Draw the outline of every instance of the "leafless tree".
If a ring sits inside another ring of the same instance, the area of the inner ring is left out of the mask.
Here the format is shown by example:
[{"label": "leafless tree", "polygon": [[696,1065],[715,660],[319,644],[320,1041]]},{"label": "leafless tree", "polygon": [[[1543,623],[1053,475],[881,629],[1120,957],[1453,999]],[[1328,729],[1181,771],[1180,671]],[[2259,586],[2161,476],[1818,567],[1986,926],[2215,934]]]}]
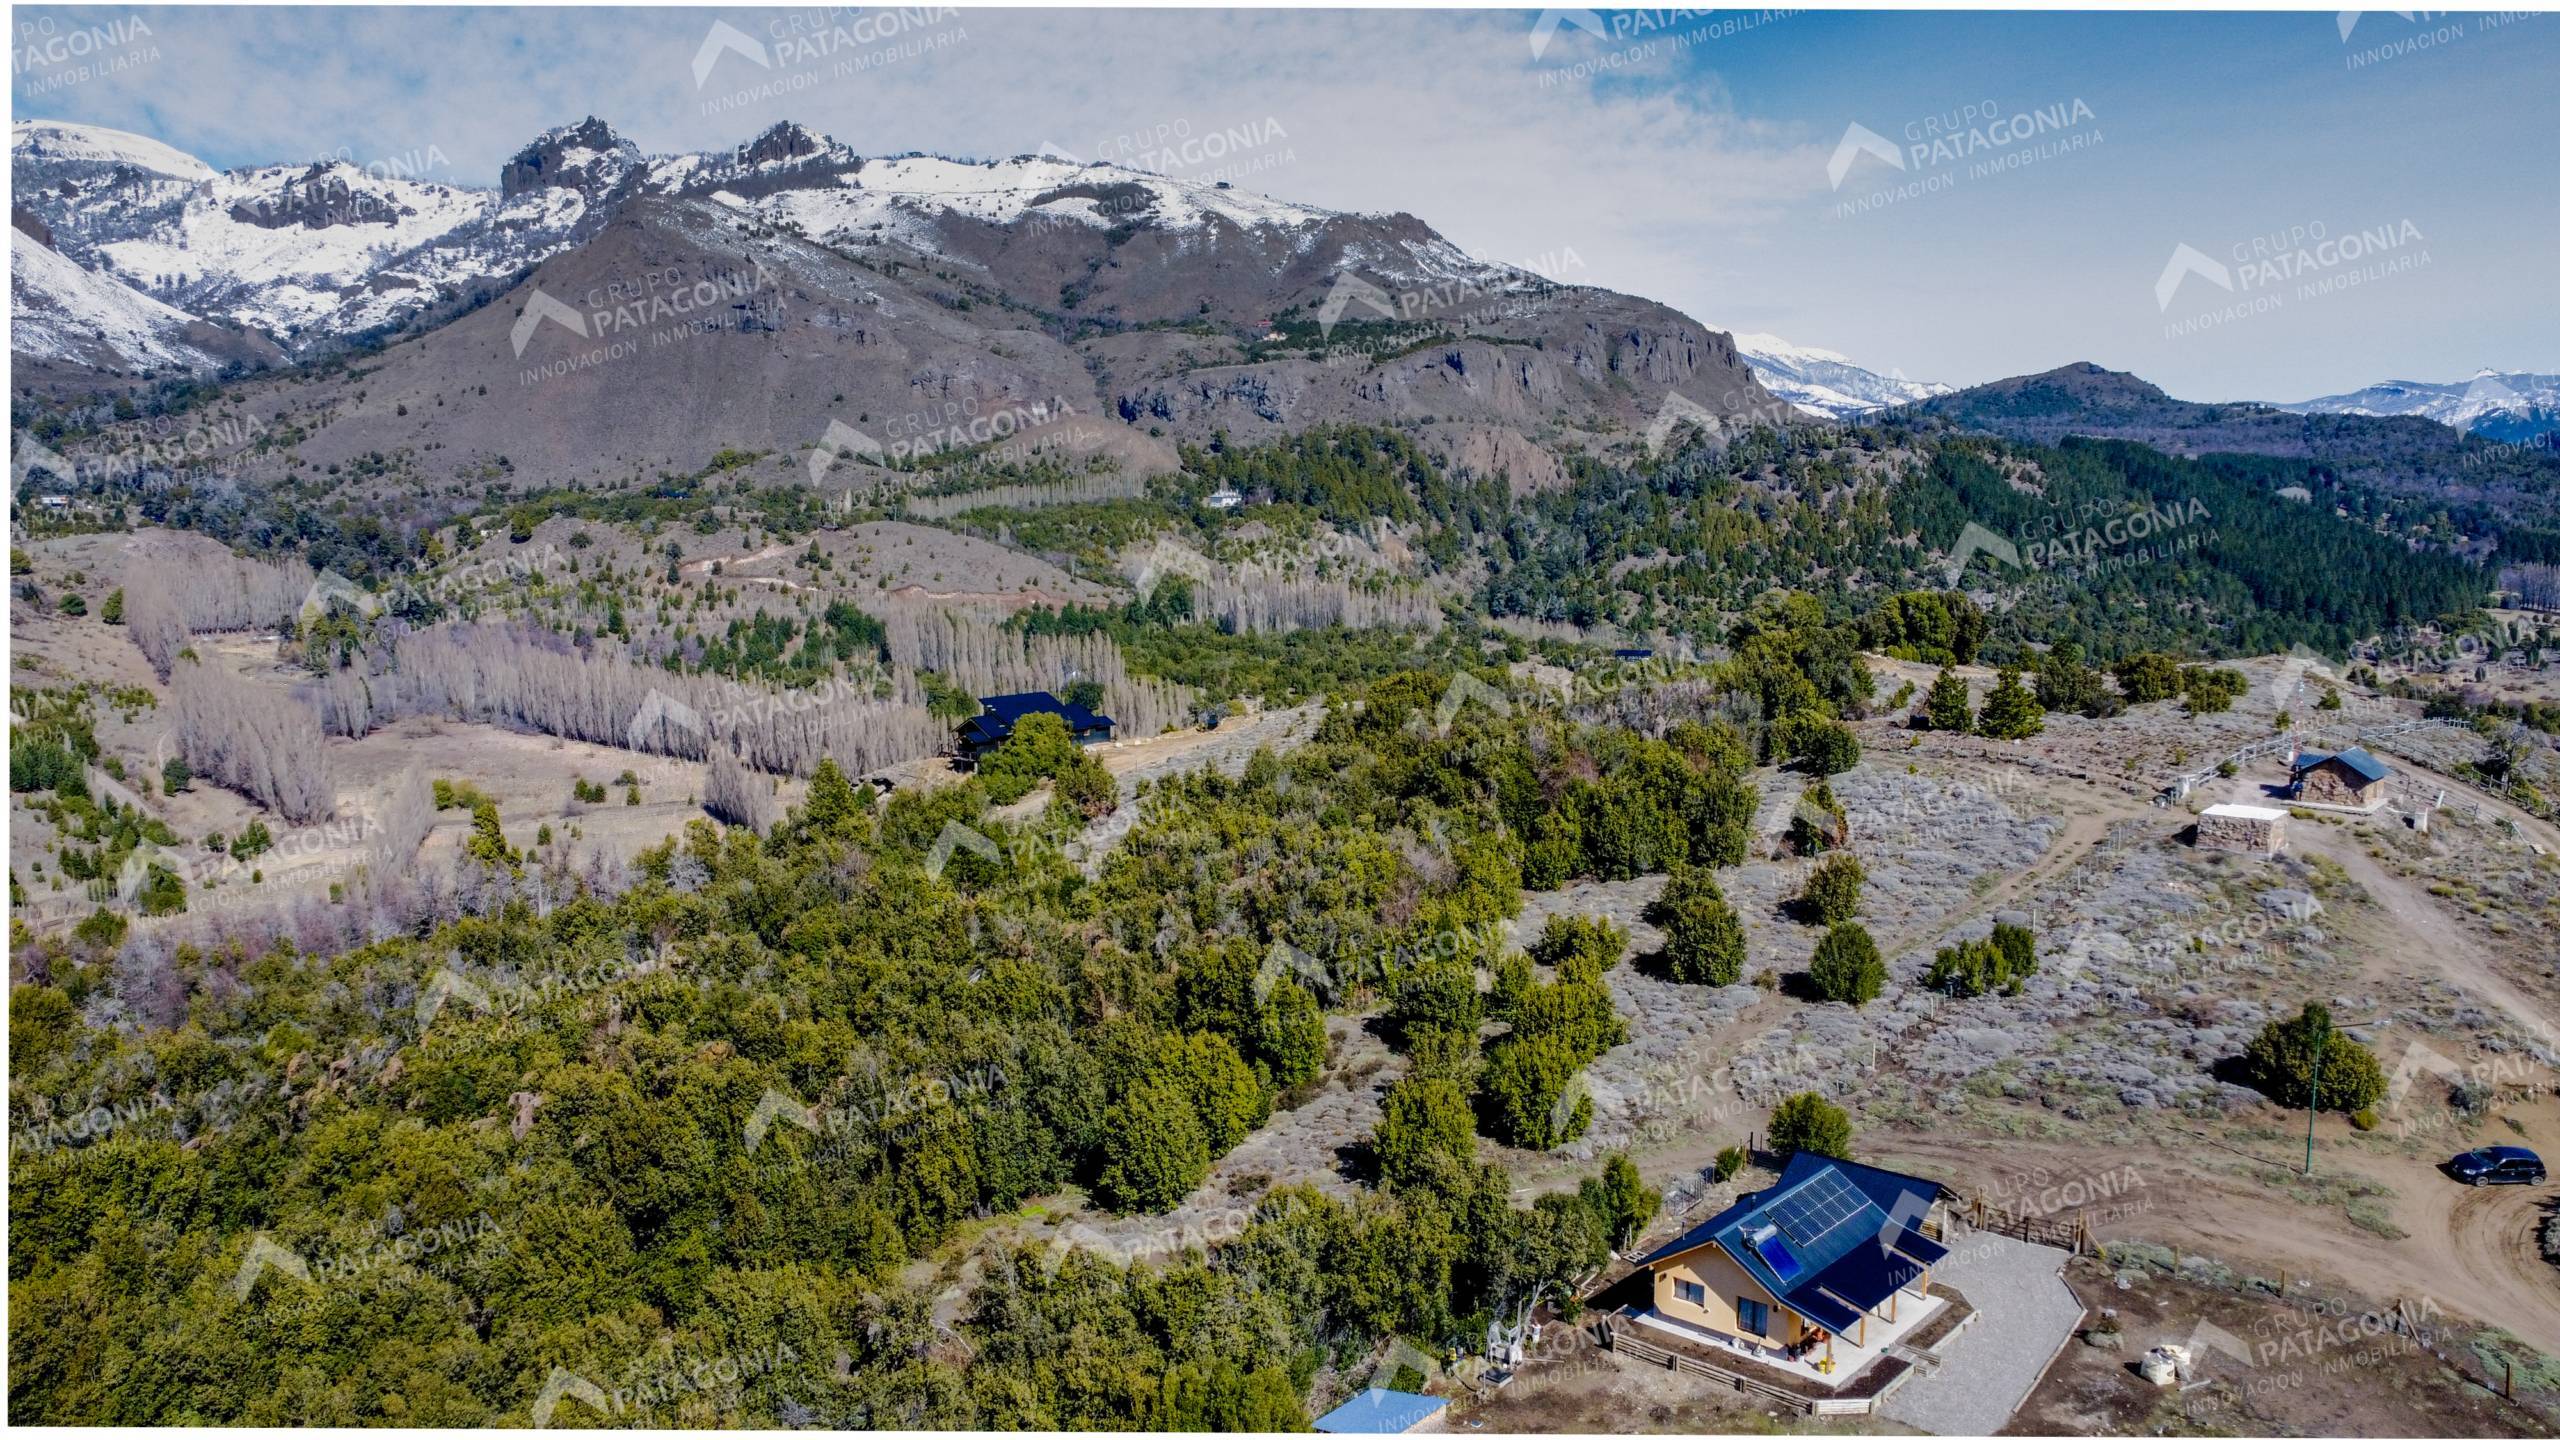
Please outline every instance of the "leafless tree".
[{"label": "leafless tree", "polygon": [[1245,575],[1198,581],[1193,594],[1198,616],[1237,633],[1282,632],[1336,625],[1358,628],[1389,626],[1432,631],[1443,621],[1440,606],[1428,592],[1408,584]]},{"label": "leafless tree", "polygon": [[710,815],[726,824],[743,826],[760,834],[770,830],[776,814],[771,780],[746,768],[727,745],[714,743],[704,787],[703,807]]},{"label": "leafless tree", "polygon": [[327,702],[334,729],[376,723],[400,714],[425,713],[521,727],[562,737],[691,759],[708,758],[714,739],[728,742],[744,765],[770,773],[811,774],[825,757],[855,775],[937,752],[948,733],[920,704],[921,692],[911,674],[881,677],[890,695],[881,699],[868,681],[840,682],[794,691],[737,685],[636,663],[618,646],[604,641],[585,652],[557,634],[529,626],[458,624],[402,635],[395,649],[397,672],[331,686]]},{"label": "leafless tree", "polygon": [[252,798],[295,824],[329,819],[336,801],[319,724],[310,709],[288,693],[252,683],[202,661],[181,662],[171,674],[175,732],[181,756],[193,771]]},{"label": "leafless tree", "polygon": [[1193,710],[1189,689],[1167,681],[1130,675],[1116,643],[1106,635],[1032,636],[941,606],[892,603],[882,611],[892,657],[899,665],[935,670],[976,695],[1058,690],[1077,680],[1091,679],[1104,687],[1104,708],[1124,735],[1149,736],[1186,721]]}]

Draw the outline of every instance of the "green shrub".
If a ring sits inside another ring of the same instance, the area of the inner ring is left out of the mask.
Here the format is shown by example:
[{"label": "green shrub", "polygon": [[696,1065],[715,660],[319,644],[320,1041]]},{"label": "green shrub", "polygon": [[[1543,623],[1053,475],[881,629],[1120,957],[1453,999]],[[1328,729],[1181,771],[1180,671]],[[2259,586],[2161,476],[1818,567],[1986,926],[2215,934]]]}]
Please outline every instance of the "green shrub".
[{"label": "green shrub", "polygon": [[1738,982],[1746,959],[1745,933],[1738,916],[1707,870],[1685,869],[1674,874],[1659,903],[1665,937],[1664,964],[1670,978],[1683,983],[1723,986]]},{"label": "green shrub", "polygon": [[2334,1028],[2329,1010],[2317,1002],[2307,1002],[2295,1018],[2270,1022],[2247,1044],[2242,1066],[2252,1084],[2281,1106],[2307,1109],[2312,1100],[2314,1056],[2326,1056],[2319,1066],[2317,1091],[2320,1109],[2352,1115],[2376,1105],[2386,1094],[2389,1079],[2371,1050]]},{"label": "green shrub", "polygon": [[1993,689],[1985,699],[1977,724],[1980,734],[1997,739],[2021,739],[2040,734],[2043,728],[2044,708],[2021,682],[2019,671],[2003,668]]},{"label": "green shrub", "polygon": [[1819,863],[1808,875],[1798,900],[1800,911],[1809,922],[1824,925],[1835,925],[1854,917],[1858,910],[1861,890],[1866,877],[1862,864],[1853,854],[1836,853]]},{"label": "green shrub", "polygon": [[1925,709],[1927,729],[1952,733],[1970,733],[1975,725],[1966,681],[1951,667],[1940,670],[1928,693]]},{"label": "green shrub", "polygon": [[1850,921],[1832,927],[1818,944],[1811,960],[1809,975],[1814,992],[1824,1000],[1844,1002],[1857,1007],[1877,997],[1887,975],[1876,944],[1864,927]]},{"label": "green shrub", "polygon": [[1849,1148],[1852,1136],[1851,1120],[1844,1109],[1816,1093],[1806,1092],[1785,1097],[1770,1113],[1767,1147],[1781,1159],[1803,1150],[1837,1159],[1850,1159]]},{"label": "green shrub", "polygon": [[1548,1150],[1580,1136],[1588,1127],[1591,1116],[1591,1098],[1572,1085],[1581,1062],[1564,1042],[1550,1035],[1520,1039],[1506,1039],[1489,1053],[1479,1085],[1487,1131],[1504,1143],[1531,1150]]},{"label": "green shrub", "polygon": [[1938,951],[1923,980],[1927,987],[1962,999],[1995,993],[2015,996],[2022,991],[2025,980],[2034,974],[2038,966],[2034,939],[2031,930],[2003,922],[1996,924],[1990,937],[1962,942]]}]

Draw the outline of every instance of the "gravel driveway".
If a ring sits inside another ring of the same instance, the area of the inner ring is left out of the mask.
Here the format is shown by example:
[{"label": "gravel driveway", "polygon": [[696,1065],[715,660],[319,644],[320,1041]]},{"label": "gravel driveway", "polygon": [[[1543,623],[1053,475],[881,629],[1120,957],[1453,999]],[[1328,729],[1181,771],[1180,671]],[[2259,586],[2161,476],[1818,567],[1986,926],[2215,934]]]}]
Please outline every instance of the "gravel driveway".
[{"label": "gravel driveway", "polygon": [[2000,1430],[2034,1387],[2055,1354],[2072,1338],[2083,1308],[2058,1274],[2067,1252],[1984,1232],[1971,1232],[1958,1241],[1934,1274],[1961,1291],[1979,1314],[1945,1349],[1939,1371],[1911,1377],[1884,1402],[1881,1414],[1920,1430],[1945,1435],[1989,1435]]}]

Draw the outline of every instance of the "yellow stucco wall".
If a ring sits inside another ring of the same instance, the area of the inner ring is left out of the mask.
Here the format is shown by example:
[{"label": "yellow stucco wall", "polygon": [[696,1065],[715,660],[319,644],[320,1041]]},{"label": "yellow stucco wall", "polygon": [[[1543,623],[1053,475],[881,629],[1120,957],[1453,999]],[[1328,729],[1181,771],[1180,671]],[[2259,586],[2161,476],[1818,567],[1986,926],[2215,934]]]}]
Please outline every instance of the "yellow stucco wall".
[{"label": "yellow stucco wall", "polygon": [[[1654,1307],[1659,1314],[1734,1336],[1744,1336],[1735,1305],[1736,1298],[1750,1298],[1769,1306],[1768,1342],[1784,1345],[1797,1344],[1805,1328],[1800,1318],[1782,1307],[1741,1266],[1717,1246],[1711,1244],[1667,1260],[1654,1269]],[[1704,1286],[1707,1301],[1703,1306],[1678,1298],[1676,1285],[1681,1280]]]}]

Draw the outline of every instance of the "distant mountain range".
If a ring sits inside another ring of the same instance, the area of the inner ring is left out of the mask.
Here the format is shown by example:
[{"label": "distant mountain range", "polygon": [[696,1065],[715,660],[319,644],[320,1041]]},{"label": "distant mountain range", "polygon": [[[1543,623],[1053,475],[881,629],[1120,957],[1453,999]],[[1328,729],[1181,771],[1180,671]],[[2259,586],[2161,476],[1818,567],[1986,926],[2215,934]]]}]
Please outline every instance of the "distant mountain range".
[{"label": "distant mountain range", "polygon": [[1914,420],[1935,420],[2016,440],[2051,445],[2074,437],[2133,441],[2179,456],[2241,455],[2303,462],[2294,480],[2310,490],[2343,493],[2357,487],[2388,498],[2393,511],[2445,508],[2468,533],[2495,532],[2519,525],[2545,530],[2560,525],[2560,452],[2547,436],[2532,443],[2504,443],[2478,428],[2467,433],[2422,415],[2298,410],[2253,403],[2207,404],[2178,400],[2141,378],[2084,362],[1936,396],[1900,413]]},{"label": "distant mountain range", "polygon": [[1952,392],[1952,385],[1909,380],[1897,372],[1889,376],[1861,367],[1837,352],[1795,345],[1773,334],[1736,332],[1733,339],[1764,387],[1797,407],[1831,419],[1846,420],[1883,408],[1910,403]]},{"label": "distant mountain range", "polygon": [[313,360],[358,345],[380,350],[363,375],[241,387],[240,400],[301,432],[305,459],[445,451],[457,467],[544,464],[561,480],[627,482],[637,466],[697,466],[721,451],[806,451],[837,422],[868,434],[1039,402],[1173,440],[1248,439],[1342,421],[1404,424],[1456,468],[1530,487],[1557,481],[1564,449],[1636,445],[1661,416],[1755,423],[1787,408],[1755,381],[1730,337],[1658,303],[1474,258],[1411,215],[1335,212],[1123,167],[1028,155],[986,162],[922,155],[870,156],[786,122],[729,151],[652,157],[593,117],[537,136],[502,167],[493,190],[334,161],[218,171],[161,143],[99,127],[24,121],[14,131],[21,313],[48,317],[20,331],[18,370],[79,394],[118,371]]},{"label": "distant mountain range", "polygon": [[2560,430],[2560,375],[2482,370],[2466,381],[2438,383],[2401,380],[2386,381],[2356,390],[2278,407],[2295,412],[2384,416],[2417,415],[2488,439],[2520,442]]}]

